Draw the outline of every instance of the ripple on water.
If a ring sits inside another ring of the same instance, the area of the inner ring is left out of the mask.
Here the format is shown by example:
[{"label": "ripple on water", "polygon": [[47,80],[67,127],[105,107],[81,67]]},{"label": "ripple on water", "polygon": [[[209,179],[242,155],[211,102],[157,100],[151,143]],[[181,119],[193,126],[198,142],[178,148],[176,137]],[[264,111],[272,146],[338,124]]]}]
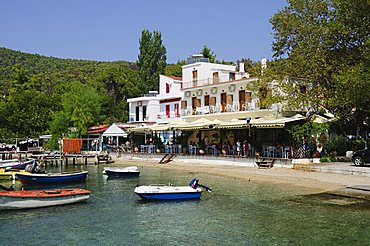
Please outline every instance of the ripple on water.
[{"label": "ripple on water", "polygon": [[[193,173],[151,168],[145,168],[139,178],[127,179],[108,179],[101,175],[102,166],[87,166],[90,177],[84,187],[92,191],[92,197],[85,203],[40,209],[0,212],[0,232],[3,236],[1,240],[3,245],[13,244],[30,245],[73,245],[177,245],[181,244],[210,245],[269,245],[273,244],[294,245],[320,245],[337,243],[342,244],[365,244],[369,242],[370,217],[369,204],[362,204],[354,200],[322,195],[300,195],[299,190],[280,185],[266,185],[198,173]],[[157,183],[187,185],[194,176],[202,183],[212,188],[212,193],[203,193],[201,200],[166,202],[147,202],[142,200],[132,192],[137,185]]]}]

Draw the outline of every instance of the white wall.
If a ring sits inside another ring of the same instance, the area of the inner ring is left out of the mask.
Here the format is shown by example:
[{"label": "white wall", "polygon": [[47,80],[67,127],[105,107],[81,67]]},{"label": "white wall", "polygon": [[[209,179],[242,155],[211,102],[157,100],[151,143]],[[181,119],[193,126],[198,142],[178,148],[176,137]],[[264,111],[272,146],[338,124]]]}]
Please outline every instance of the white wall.
[{"label": "white wall", "polygon": [[[182,81],[180,80],[176,80],[170,77],[162,75],[160,75],[159,94],[158,96],[163,99],[174,97],[182,97],[181,86]],[[169,84],[170,86],[170,92],[168,93],[166,93],[166,84]]]},{"label": "white wall", "polygon": [[[242,90],[248,91],[248,89],[246,89],[246,85],[252,81],[250,79],[246,79],[241,81],[225,83],[216,84],[199,88],[193,88],[184,90],[184,95],[182,100],[186,100],[187,102],[188,108],[190,108],[192,104],[192,97],[196,97],[197,99],[201,99],[201,106],[204,106],[204,99],[205,95],[209,95],[212,97],[216,97],[216,104],[220,104],[221,102],[221,93],[225,93],[233,95],[233,102],[238,103],[239,103],[239,91]],[[252,108],[256,108],[257,104],[257,99],[253,98],[252,99],[251,106]],[[235,90],[233,91],[228,90],[231,85],[235,85]],[[215,94],[211,93],[213,88],[217,88],[217,92]],[[202,91],[202,95],[200,97],[198,94],[199,89],[200,90]],[[186,92],[190,92],[190,96],[186,98]]]},{"label": "white wall", "polygon": [[[159,98],[155,97],[139,97],[135,98],[132,98],[127,100],[129,103],[129,122],[137,122],[136,119],[136,107],[139,106],[139,122],[156,122],[157,118],[157,117],[160,112]],[[147,119],[143,120],[143,106],[147,106],[146,113],[146,118]]]}]

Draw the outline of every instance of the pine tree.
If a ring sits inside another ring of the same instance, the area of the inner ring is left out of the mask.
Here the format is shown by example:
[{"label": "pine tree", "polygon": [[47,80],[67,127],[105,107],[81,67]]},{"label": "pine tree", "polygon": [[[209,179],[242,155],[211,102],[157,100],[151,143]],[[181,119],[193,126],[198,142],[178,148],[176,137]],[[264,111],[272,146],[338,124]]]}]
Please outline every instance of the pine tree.
[{"label": "pine tree", "polygon": [[166,66],[166,49],[162,41],[160,32],[156,31],[152,33],[147,30],[143,30],[139,43],[139,52],[137,64],[138,66],[140,87],[142,91],[157,90],[159,89],[159,75],[164,73],[164,69]]}]

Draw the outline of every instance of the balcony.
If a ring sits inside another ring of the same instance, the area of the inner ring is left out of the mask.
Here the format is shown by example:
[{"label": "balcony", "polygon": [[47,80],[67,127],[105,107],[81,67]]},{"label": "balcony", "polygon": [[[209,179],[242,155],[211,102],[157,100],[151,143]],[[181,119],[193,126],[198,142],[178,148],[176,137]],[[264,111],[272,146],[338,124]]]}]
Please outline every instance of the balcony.
[{"label": "balcony", "polygon": [[220,77],[216,77],[204,79],[199,79],[191,81],[185,82],[183,82],[183,89],[187,89],[201,86],[212,85],[227,82],[233,81],[236,79],[230,79],[230,76],[224,76]]},{"label": "balcony", "polygon": [[157,115],[157,119],[164,119],[173,118],[177,118],[181,116],[180,114],[173,113],[173,112],[169,115],[165,114],[167,113],[162,112],[161,113]]},{"label": "balcony", "polygon": [[239,102],[233,102],[233,104],[229,104],[221,105],[220,103],[215,105],[196,107],[194,109],[190,107],[186,108],[187,109],[182,109],[181,115],[183,116],[196,115],[215,114],[225,112],[230,112],[249,111],[253,111],[257,110],[257,106],[250,104],[252,103],[245,103],[240,109]]}]

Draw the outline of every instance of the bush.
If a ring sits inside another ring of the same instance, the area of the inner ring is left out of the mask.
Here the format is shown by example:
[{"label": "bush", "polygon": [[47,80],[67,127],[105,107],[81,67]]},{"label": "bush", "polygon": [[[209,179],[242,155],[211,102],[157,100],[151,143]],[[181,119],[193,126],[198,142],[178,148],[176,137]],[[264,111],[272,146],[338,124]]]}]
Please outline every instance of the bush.
[{"label": "bush", "polygon": [[352,139],[354,140],[350,140],[350,142],[349,142],[351,150],[356,151],[365,149],[366,145],[366,141],[363,139]]},{"label": "bush", "polygon": [[336,160],[336,158],[332,156],[325,156],[320,158],[320,162],[324,163],[325,162],[335,162]]}]

